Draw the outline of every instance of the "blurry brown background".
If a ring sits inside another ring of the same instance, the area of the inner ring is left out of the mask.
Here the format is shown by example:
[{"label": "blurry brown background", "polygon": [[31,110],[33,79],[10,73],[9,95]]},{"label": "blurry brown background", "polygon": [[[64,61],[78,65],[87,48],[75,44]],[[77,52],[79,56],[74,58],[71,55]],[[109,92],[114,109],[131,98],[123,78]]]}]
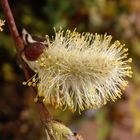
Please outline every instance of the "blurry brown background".
[{"label": "blurry brown background", "polygon": [[[119,40],[129,48],[129,56],[133,58],[132,68],[133,70],[133,78],[130,80],[128,88],[124,92],[123,97],[115,103],[109,103],[104,107],[98,110],[90,110],[83,112],[80,116],[78,113],[74,114],[67,111],[56,110],[52,107],[49,107],[50,112],[54,115],[54,117],[61,120],[75,131],[77,131],[87,140],[140,140],[140,0],[19,0],[9,0],[14,14],[19,31],[21,31],[24,26],[30,33],[44,36],[46,33],[51,36],[53,33],[53,27],[59,28],[60,26],[66,29],[72,29],[76,28],[80,32],[87,31],[95,33],[107,33],[112,35],[114,40]],[[45,140],[45,133],[39,118],[38,111],[33,101],[32,93],[30,91],[27,87],[22,86],[22,81],[24,81],[24,76],[22,70],[20,69],[16,60],[16,52],[14,48],[14,43],[9,34],[9,31],[6,24],[3,32],[0,32],[0,140]],[[0,6],[0,19],[5,19],[2,10]]]}]

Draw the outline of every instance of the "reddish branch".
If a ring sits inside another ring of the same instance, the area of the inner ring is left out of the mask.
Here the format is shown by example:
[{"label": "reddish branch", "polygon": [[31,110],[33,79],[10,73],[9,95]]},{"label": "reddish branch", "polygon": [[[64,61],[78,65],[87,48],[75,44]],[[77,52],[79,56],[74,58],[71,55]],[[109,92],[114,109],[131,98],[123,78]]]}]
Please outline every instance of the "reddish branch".
[{"label": "reddish branch", "polygon": [[[20,55],[19,55],[21,51],[22,49],[23,51],[24,46],[23,42],[20,36],[19,35],[14,19],[9,5],[8,0],[2,0],[1,3],[2,1],[2,5],[5,16],[7,20],[8,26],[10,30],[11,36],[12,36],[14,41],[16,45],[15,47],[16,47],[18,58],[19,59],[21,60]],[[24,62],[21,61],[21,63],[26,79],[29,79],[30,77],[28,70],[26,68],[26,64],[25,66]]]},{"label": "reddish branch", "polygon": [[[21,50],[25,49],[24,48],[24,44],[22,38],[20,36],[16,26],[14,18],[9,5],[8,0],[1,0],[4,13],[4,14],[6,18],[7,23],[8,21],[8,26],[10,30],[11,35],[14,41],[16,46],[14,47],[16,47],[18,59],[20,60],[22,68],[24,72],[26,79],[27,80],[31,77],[30,72],[30,70],[21,58],[20,54]],[[37,105],[39,109],[40,113],[41,120],[42,120],[45,124],[47,120],[50,119],[50,116],[48,111],[45,106],[44,106],[42,102],[38,102]],[[37,95],[36,91],[32,86],[31,88],[32,92],[35,97]]]}]

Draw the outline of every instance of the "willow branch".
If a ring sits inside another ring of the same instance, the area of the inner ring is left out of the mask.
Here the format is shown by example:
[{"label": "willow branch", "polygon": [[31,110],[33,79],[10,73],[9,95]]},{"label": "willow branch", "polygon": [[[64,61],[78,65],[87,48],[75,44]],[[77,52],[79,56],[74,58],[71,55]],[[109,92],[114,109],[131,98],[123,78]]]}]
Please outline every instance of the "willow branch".
[{"label": "willow branch", "polygon": [[15,43],[15,45],[17,52],[18,59],[20,59],[21,65],[25,75],[26,79],[29,79],[30,77],[29,72],[28,72],[26,64],[22,61],[21,62],[20,53],[22,49],[23,51],[24,45],[23,40],[21,38],[18,32],[13,16],[9,5],[8,0],[2,0],[2,2],[1,0],[3,9],[8,25],[8,26],[10,30],[11,35]]},{"label": "willow branch", "polygon": [[[18,59],[20,60],[21,64],[26,80],[27,80],[31,77],[30,73],[30,69],[28,67],[21,58],[20,53],[24,48],[24,44],[22,38],[21,38],[17,29],[13,15],[10,8],[8,0],[1,0],[4,13],[6,20],[7,21],[10,32],[13,39],[14,40],[17,53]],[[37,105],[39,109],[40,113],[41,120],[44,122],[46,122],[46,119],[47,121],[49,117],[50,119],[50,115],[48,111],[45,106],[44,106],[42,102],[37,102]],[[32,86],[31,88],[32,92],[35,97],[37,95],[36,91]]]}]

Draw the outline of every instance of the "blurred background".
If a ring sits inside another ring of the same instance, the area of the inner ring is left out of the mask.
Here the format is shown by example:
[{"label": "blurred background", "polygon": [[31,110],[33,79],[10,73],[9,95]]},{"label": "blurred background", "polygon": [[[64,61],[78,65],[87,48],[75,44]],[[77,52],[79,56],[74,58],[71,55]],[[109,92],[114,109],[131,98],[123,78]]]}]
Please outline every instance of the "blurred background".
[{"label": "blurred background", "polygon": [[[49,109],[54,118],[61,120],[73,130],[80,133],[85,140],[140,140],[140,0],[33,0],[9,0],[10,2],[19,31],[21,32],[22,28],[26,28],[31,34],[43,36],[46,34],[50,35],[54,35],[53,27],[59,28],[60,26],[66,29],[72,29],[77,28],[77,31],[82,32],[103,33],[111,34],[114,40],[119,40],[129,48],[129,57],[133,58],[132,68],[133,70],[133,78],[129,80],[129,87],[124,91],[123,98],[114,103],[110,103],[98,110],[88,110],[80,114],[76,113],[74,114],[67,111],[56,110],[50,106]],[[34,100],[32,94],[28,88],[22,85],[22,81],[25,81],[22,70],[19,68],[16,57],[16,52],[14,47],[14,43],[11,37],[6,23],[4,27],[4,31],[0,33],[0,140],[45,140],[46,137],[43,126],[40,121],[38,111],[33,101]],[[0,5],[0,19],[4,19],[4,16]]]}]

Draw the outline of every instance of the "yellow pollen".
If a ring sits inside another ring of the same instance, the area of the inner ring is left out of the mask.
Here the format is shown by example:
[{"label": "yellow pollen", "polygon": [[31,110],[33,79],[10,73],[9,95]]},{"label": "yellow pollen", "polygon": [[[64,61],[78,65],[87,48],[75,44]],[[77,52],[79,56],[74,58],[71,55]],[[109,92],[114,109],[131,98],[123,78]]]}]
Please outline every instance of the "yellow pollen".
[{"label": "yellow pollen", "polygon": [[44,63],[40,63],[40,67],[44,67],[45,66]]},{"label": "yellow pollen", "polygon": [[131,74],[133,74],[133,72],[131,71],[128,72]]},{"label": "yellow pollen", "polygon": [[118,92],[118,93],[115,94],[120,98],[121,98],[121,93]]},{"label": "yellow pollen", "polygon": [[128,61],[129,62],[131,63],[132,62],[132,58],[129,58]]},{"label": "yellow pollen", "polygon": [[44,103],[46,100],[46,98],[44,98],[43,101]]},{"label": "yellow pollen", "polygon": [[124,62],[119,62],[120,65],[124,64],[122,63]]},{"label": "yellow pollen", "polygon": [[41,61],[44,61],[45,60],[43,56],[41,59]]},{"label": "yellow pollen", "polygon": [[28,82],[28,86],[31,86],[32,84],[32,82]]},{"label": "yellow pollen", "polygon": [[31,80],[34,82],[37,80],[34,78]]},{"label": "yellow pollen", "polygon": [[128,75],[129,78],[132,78],[132,75]]},{"label": "yellow pollen", "polygon": [[60,63],[57,62],[54,64],[58,65]]},{"label": "yellow pollen", "polygon": [[40,94],[39,92],[39,97],[44,97],[44,93],[42,91]]},{"label": "yellow pollen", "polygon": [[126,81],[121,85],[124,87],[126,87],[128,85],[128,81]]},{"label": "yellow pollen", "polygon": [[23,85],[26,85],[28,83],[26,82],[22,82]]},{"label": "yellow pollen", "polygon": [[32,86],[35,87],[36,85],[36,83],[33,83]]},{"label": "yellow pollen", "polygon": [[38,83],[37,86],[38,87],[41,85]]},{"label": "yellow pollen", "polygon": [[51,56],[49,54],[48,59],[51,59]]},{"label": "yellow pollen", "polygon": [[106,99],[105,101],[104,99],[104,105],[108,104],[107,103]]},{"label": "yellow pollen", "polygon": [[36,104],[38,100],[37,96],[35,99],[34,97],[34,101]]},{"label": "yellow pollen", "polygon": [[128,48],[124,48],[123,51],[126,52],[128,51]]},{"label": "yellow pollen", "polygon": [[129,67],[127,68],[130,70],[133,68]]}]

